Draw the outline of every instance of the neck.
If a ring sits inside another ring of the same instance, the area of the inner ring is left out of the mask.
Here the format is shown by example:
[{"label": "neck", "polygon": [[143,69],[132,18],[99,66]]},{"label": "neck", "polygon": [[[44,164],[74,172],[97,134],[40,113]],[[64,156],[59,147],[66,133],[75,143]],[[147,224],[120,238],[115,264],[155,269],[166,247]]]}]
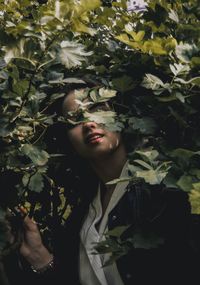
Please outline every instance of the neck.
[{"label": "neck", "polygon": [[92,160],[91,163],[92,167],[102,182],[105,183],[114,179],[119,178],[120,175],[123,167],[127,159],[127,155],[124,146],[123,146],[119,148],[118,148],[116,152],[108,155],[104,157],[99,158],[95,160]]}]

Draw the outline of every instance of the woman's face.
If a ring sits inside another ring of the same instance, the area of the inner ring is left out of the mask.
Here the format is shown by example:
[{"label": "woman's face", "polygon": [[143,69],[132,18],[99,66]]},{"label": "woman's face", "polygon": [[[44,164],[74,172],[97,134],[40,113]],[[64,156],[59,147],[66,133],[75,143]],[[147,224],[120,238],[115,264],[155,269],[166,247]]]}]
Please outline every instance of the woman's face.
[{"label": "woman's face", "polygon": [[[82,157],[91,160],[101,159],[106,156],[110,155],[122,146],[121,136],[120,133],[108,131],[104,127],[97,124],[97,123],[90,121],[92,122],[83,122],[75,125],[67,131],[68,133],[68,137],[73,147],[78,154]],[[75,95],[73,91],[68,94],[68,95],[65,99],[63,105],[63,112],[65,116],[67,113],[73,111],[77,111],[79,107],[75,100]]]}]

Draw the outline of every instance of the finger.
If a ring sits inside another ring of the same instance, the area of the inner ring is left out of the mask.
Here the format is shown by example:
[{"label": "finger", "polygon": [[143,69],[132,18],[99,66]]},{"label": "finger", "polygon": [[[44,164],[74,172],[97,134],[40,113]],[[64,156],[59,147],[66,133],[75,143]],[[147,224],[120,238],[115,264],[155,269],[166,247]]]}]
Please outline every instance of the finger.
[{"label": "finger", "polygon": [[6,214],[5,218],[9,220],[14,214],[12,210],[9,208],[6,209]]},{"label": "finger", "polygon": [[15,240],[15,236],[12,231],[12,229],[9,225],[7,232],[7,237],[9,244],[13,244]]},{"label": "finger", "polygon": [[18,208],[22,216],[24,216],[24,217],[28,215],[28,211],[24,206],[20,205],[19,204]]},{"label": "finger", "polygon": [[8,208],[7,215],[8,219],[10,217],[16,217],[21,220],[22,219],[23,221],[23,219],[28,213],[26,209],[22,206],[18,205],[19,206],[16,206],[12,208]]},{"label": "finger", "polygon": [[24,219],[24,220],[23,224],[25,229],[32,231],[39,231],[38,226],[37,228],[37,223],[32,219],[28,216],[27,215]]}]

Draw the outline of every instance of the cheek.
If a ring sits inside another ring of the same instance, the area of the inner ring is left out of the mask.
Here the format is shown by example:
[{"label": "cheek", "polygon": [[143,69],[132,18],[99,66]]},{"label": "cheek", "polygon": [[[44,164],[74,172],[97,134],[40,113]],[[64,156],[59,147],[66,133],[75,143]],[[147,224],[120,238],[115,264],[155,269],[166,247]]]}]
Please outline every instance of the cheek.
[{"label": "cheek", "polygon": [[118,133],[109,133],[108,137],[110,142],[114,148],[115,147],[116,147],[120,145],[121,143],[121,135]]},{"label": "cheek", "polygon": [[120,134],[116,133],[111,133],[108,137],[108,141],[107,141],[109,149],[112,151],[113,151],[119,148],[120,146],[121,148],[122,143],[122,139]]},{"label": "cheek", "polygon": [[73,129],[68,131],[67,135],[70,142],[75,149],[79,147],[79,146],[82,142],[83,138],[82,137],[82,132],[80,127],[78,126],[74,128]]}]

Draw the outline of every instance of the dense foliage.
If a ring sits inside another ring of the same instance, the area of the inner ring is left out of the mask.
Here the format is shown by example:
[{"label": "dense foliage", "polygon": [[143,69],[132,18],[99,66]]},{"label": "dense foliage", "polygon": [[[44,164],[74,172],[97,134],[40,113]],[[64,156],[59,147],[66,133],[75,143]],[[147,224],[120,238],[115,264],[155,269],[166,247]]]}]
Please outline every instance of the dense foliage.
[{"label": "dense foliage", "polygon": [[[124,136],[128,138],[130,153],[130,179],[135,183],[141,179],[151,185],[162,183],[168,186],[178,187],[189,193],[193,213],[200,213],[200,152],[199,113],[200,103],[199,96],[200,76],[199,72],[200,60],[200,9],[197,1],[169,1],[156,0],[148,1],[145,9],[133,10],[127,9],[125,0],[118,1],[62,0],[37,1],[19,0],[0,1],[0,89],[1,95],[0,140],[1,204],[0,219],[4,219],[7,207],[12,208],[20,203],[28,207],[31,214],[41,223],[44,232],[56,223],[62,223],[69,213],[72,200],[71,188],[67,190],[63,187],[62,178],[58,171],[60,163],[67,158],[57,146],[57,138],[51,134],[56,130],[52,127],[61,119],[53,110],[54,103],[65,94],[68,87],[74,84],[82,84],[86,81],[97,82],[102,87],[118,91],[112,102],[119,115],[116,127],[124,132]],[[0,249],[6,246],[6,232],[0,231]],[[110,234],[119,237],[124,228]],[[66,174],[71,180],[69,164],[66,165]],[[103,96],[112,97],[111,93],[103,91]],[[109,115],[106,120],[113,122]],[[149,246],[144,243],[144,248]],[[98,118],[92,118],[98,122]]]}]

